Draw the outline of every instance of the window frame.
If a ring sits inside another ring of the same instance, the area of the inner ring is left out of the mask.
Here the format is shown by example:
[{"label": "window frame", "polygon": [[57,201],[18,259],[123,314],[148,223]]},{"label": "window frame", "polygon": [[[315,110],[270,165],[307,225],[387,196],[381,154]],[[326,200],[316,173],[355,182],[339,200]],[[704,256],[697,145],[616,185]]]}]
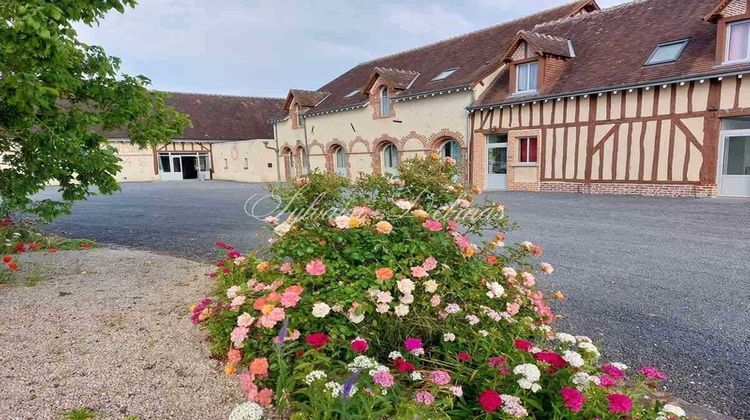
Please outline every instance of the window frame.
[{"label": "window frame", "polygon": [[383,86],[379,89],[380,113],[380,117],[386,117],[390,116],[392,110],[390,100],[390,95],[388,90],[388,86]]},{"label": "window frame", "polygon": [[441,81],[446,79],[453,75],[458,69],[459,71],[459,67],[453,67],[455,68],[451,68],[445,69],[443,70],[430,80],[432,82]]},{"label": "window frame", "polygon": [[[518,138],[518,163],[524,165],[537,165],[539,162],[539,142],[537,136],[525,136]],[[535,141],[534,142],[535,148],[535,160],[530,160],[531,154],[531,140]],[[525,150],[526,160],[523,160],[524,148],[527,150]],[[523,145],[525,140],[525,146]]]},{"label": "window frame", "polygon": [[[347,155],[345,149],[341,146],[335,146],[332,152],[332,164],[334,172],[339,175],[344,177],[348,176]],[[342,166],[339,166],[339,155],[340,153]]]},{"label": "window frame", "polygon": [[[736,64],[750,62],[750,18],[746,18],[733,21],[726,23],[724,30],[724,48],[722,64]],[[729,55],[731,43],[731,28],[740,24],[748,24],[748,36],[746,56],[744,59],[729,60]]]},{"label": "window frame", "polygon": [[303,124],[302,123],[301,113],[300,110],[301,108],[299,104],[295,104],[295,114],[296,128],[301,128]]},{"label": "window frame", "polygon": [[361,92],[361,89],[358,89],[351,92],[344,96],[344,98],[350,98]]},{"label": "window frame", "polygon": [[[384,174],[389,173],[395,175],[398,173],[399,157],[399,153],[398,149],[395,144],[391,143],[386,143],[382,148],[380,152],[381,164],[381,173]],[[386,151],[392,147],[394,151],[393,153],[389,153],[393,166],[386,166]]]},{"label": "window frame", "polygon": [[[515,94],[530,94],[537,93],[539,88],[539,74],[540,66],[539,60],[534,60],[515,64]],[[530,69],[533,64],[536,68],[536,76],[533,80],[530,76],[531,72],[527,72],[526,81],[529,87],[532,79],[534,83],[534,88],[522,90],[520,87],[521,79],[520,74],[522,68],[527,67]]]},{"label": "window frame", "polygon": [[[657,44],[656,46],[643,65],[650,66],[664,64],[673,63],[680,59],[691,39],[689,38],[683,39],[667,42]],[[678,51],[673,59],[667,60],[656,61],[652,61],[657,52],[661,48],[679,44],[682,44],[681,48]]]}]

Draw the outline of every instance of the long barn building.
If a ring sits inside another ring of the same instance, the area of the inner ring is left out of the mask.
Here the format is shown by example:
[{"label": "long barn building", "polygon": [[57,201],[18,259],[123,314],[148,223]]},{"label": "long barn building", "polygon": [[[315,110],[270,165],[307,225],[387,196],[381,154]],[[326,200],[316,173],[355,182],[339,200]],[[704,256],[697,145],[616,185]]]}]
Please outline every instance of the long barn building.
[{"label": "long barn building", "polygon": [[399,160],[433,151],[459,159],[469,181],[485,190],[555,191],[704,197],[717,195],[750,196],[750,82],[742,78],[750,71],[750,7],[747,0],[640,0],[601,10],[594,0],[582,0],[455,38],[362,63],[315,91],[290,90],[282,115],[271,120],[287,179],[315,168],[333,170],[354,178],[358,173],[395,172]]}]

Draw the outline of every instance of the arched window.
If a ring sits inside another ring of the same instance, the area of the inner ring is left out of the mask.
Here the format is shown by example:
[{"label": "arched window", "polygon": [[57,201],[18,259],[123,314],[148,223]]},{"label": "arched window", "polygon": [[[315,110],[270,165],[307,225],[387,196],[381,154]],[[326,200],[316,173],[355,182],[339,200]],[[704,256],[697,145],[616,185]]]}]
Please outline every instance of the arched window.
[{"label": "arched window", "polygon": [[395,175],[397,174],[398,158],[398,150],[394,144],[388,144],[382,149],[381,156],[381,166],[383,174],[389,173]]},{"label": "arched window", "polygon": [[296,178],[295,166],[291,149],[285,149],[283,154],[284,162],[286,173],[288,179],[292,179]]},{"label": "arched window", "polygon": [[441,157],[445,158],[449,157],[455,159],[457,163],[461,161],[461,150],[460,143],[453,139],[449,139],[444,142],[440,150]]},{"label": "arched window", "polygon": [[380,112],[382,117],[390,115],[390,99],[387,86],[383,86],[380,91]]},{"label": "arched window", "polygon": [[346,153],[342,147],[336,146],[333,151],[332,157],[334,170],[337,174],[343,177],[348,177],[348,174],[346,162]]},{"label": "arched window", "polygon": [[307,156],[306,151],[304,148],[300,147],[299,149],[298,147],[298,155],[300,160],[301,174],[303,176],[308,175],[310,171],[309,170],[308,160]]}]

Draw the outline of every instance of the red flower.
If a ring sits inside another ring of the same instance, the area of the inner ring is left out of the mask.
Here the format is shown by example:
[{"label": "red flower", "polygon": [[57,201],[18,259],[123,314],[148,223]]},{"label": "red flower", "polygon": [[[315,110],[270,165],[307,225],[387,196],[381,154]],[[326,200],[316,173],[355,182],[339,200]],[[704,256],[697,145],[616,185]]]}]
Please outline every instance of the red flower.
[{"label": "red flower", "polygon": [[608,403],[608,407],[611,412],[624,414],[630,412],[633,406],[632,401],[627,395],[613,393],[607,395]]},{"label": "red flower", "polygon": [[624,374],[620,369],[615,366],[611,364],[606,364],[601,367],[601,368],[603,372],[614,378],[621,378],[625,375]]},{"label": "red flower", "polygon": [[20,253],[22,253],[26,251],[25,247],[23,243],[16,243],[14,246],[16,251]]},{"label": "red flower", "polygon": [[16,271],[19,269],[19,265],[18,264],[14,262],[9,262],[11,263],[6,264],[7,268],[11,271]]},{"label": "red flower", "polygon": [[531,248],[531,250],[532,254],[538,257],[542,255],[543,253],[543,248],[537,245],[533,245]]},{"label": "red flower", "polygon": [[234,259],[239,257],[242,255],[238,252],[236,251],[232,251],[227,254],[227,258]]},{"label": "red flower", "polygon": [[217,241],[216,243],[215,241],[215,246],[222,248],[226,248],[227,246],[227,244],[223,242],[219,241]]},{"label": "red flower", "polygon": [[412,373],[415,369],[414,365],[411,363],[407,361],[402,358],[398,358],[394,360],[394,365],[399,372],[404,373]]},{"label": "red flower", "polygon": [[89,249],[93,246],[90,244],[91,243],[85,242],[81,244],[81,248],[84,249]]},{"label": "red flower", "polygon": [[485,390],[480,393],[478,397],[478,402],[486,412],[491,413],[495,411],[502,406],[502,399],[499,393],[493,390]]},{"label": "red flower", "polygon": [[34,251],[38,249],[40,245],[34,242],[28,245],[29,250]]},{"label": "red flower", "polygon": [[516,339],[514,342],[514,346],[518,349],[523,351],[528,352],[532,349],[533,345],[534,344],[530,342],[525,340],[520,339]]},{"label": "red flower", "polygon": [[499,368],[503,366],[507,361],[506,357],[500,356],[493,356],[488,359],[488,365],[491,367],[495,368]]},{"label": "red flower", "polygon": [[567,366],[567,362],[563,358],[563,357],[556,353],[552,352],[539,352],[534,354],[535,359],[539,361],[545,362],[556,368],[561,368]]},{"label": "red flower", "polygon": [[586,400],[582,393],[574,388],[568,387],[564,387],[561,389],[561,393],[565,406],[574,412],[579,412],[582,408]]},{"label": "red flower", "polygon": [[58,249],[54,247],[50,247],[47,249],[49,253],[53,254],[57,252],[58,250]]},{"label": "red flower", "polygon": [[354,352],[359,353],[363,353],[367,351],[369,347],[369,346],[366,340],[359,338],[352,340],[350,344],[350,347]]},{"label": "red flower", "polygon": [[5,254],[2,258],[3,263],[6,264],[10,263],[12,260],[12,256],[6,255]]},{"label": "red flower", "polygon": [[458,361],[459,360],[463,362],[470,362],[473,360],[471,356],[466,352],[461,352],[457,354]]},{"label": "red flower", "polygon": [[306,338],[306,343],[310,346],[317,349],[322,347],[326,345],[329,341],[329,337],[325,333],[321,332],[317,332],[309,335]]},{"label": "red flower", "polygon": [[497,257],[494,255],[488,255],[486,258],[486,262],[489,264],[495,264],[497,261]]},{"label": "red flower", "polygon": [[647,377],[647,378],[651,378],[661,380],[666,380],[666,376],[665,374],[654,367],[648,366],[647,366],[640,369],[639,373]]}]

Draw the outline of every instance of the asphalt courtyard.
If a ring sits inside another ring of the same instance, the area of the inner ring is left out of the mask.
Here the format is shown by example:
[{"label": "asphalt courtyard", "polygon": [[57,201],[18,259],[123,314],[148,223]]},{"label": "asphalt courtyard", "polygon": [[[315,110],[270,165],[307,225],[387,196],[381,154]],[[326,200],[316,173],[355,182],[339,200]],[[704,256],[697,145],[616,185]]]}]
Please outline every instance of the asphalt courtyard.
[{"label": "asphalt courtyard", "polygon": [[[520,229],[508,234],[510,241],[530,240],[545,247],[544,259],[555,265],[555,273],[543,279],[545,290],[563,290],[568,299],[554,305],[565,317],[558,325],[564,331],[591,336],[603,349],[604,360],[621,361],[635,368],[645,365],[655,365],[668,373],[667,390],[685,399],[739,418],[750,418],[750,199],[675,199],[567,194],[504,192],[485,195],[505,205],[511,218],[520,224]],[[95,196],[76,205],[72,215],[60,218],[47,228],[54,232],[204,261],[210,261],[215,255],[214,242],[220,240],[247,250],[265,241],[264,223],[246,214],[265,193],[263,185],[210,181],[123,184],[122,191],[111,196]],[[255,208],[260,215],[275,208],[268,200],[261,200]],[[49,188],[40,198],[56,197],[55,188]]]}]

